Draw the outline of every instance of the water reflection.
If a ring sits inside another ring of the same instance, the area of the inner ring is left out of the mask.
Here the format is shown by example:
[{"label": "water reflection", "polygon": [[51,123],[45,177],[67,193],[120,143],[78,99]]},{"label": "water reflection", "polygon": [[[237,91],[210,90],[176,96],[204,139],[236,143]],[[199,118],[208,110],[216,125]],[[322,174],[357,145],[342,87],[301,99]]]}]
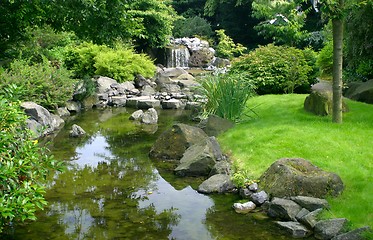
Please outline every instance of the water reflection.
[{"label": "water reflection", "polygon": [[[230,207],[237,196],[205,196],[194,191],[202,179],[180,179],[167,170],[166,164],[151,161],[148,157],[149,149],[159,135],[174,122],[183,122],[186,118],[182,115],[175,116],[170,110],[162,112],[158,128],[149,129],[129,121],[130,112],[123,109],[108,109],[103,111],[92,111],[85,113],[66,125],[65,129],[58,134],[50,146],[56,158],[67,162],[68,166],[65,172],[51,176],[46,197],[49,203],[45,210],[38,212],[38,221],[15,227],[14,234],[3,239],[26,239],[30,240],[51,239],[55,240],[76,239],[200,239],[288,239],[281,234],[273,234],[273,227],[262,221],[257,221],[250,217],[235,214]],[[68,138],[68,132],[72,124],[77,124],[87,131],[87,137],[78,139]]]}]

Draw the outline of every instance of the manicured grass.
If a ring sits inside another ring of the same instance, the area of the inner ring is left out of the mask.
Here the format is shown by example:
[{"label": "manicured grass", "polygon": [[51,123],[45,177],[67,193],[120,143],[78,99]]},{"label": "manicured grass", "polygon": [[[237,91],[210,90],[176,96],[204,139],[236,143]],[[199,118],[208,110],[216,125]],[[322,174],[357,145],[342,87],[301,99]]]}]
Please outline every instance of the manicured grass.
[{"label": "manicured grass", "polygon": [[219,141],[225,151],[230,153],[237,167],[251,171],[254,178],[258,178],[272,163],[278,159],[286,157],[298,157],[306,159],[324,170],[337,173],[342,179],[345,185],[345,189],[341,196],[329,200],[331,207],[330,217],[344,217],[350,220],[355,227],[367,225],[373,226],[373,105],[349,101],[350,112],[344,114],[343,124],[332,123],[330,117],[323,117],[315,116],[303,110],[303,103],[306,95],[268,95],[251,98],[247,103],[248,111],[252,107],[258,115],[247,121],[241,123],[219,137]]}]

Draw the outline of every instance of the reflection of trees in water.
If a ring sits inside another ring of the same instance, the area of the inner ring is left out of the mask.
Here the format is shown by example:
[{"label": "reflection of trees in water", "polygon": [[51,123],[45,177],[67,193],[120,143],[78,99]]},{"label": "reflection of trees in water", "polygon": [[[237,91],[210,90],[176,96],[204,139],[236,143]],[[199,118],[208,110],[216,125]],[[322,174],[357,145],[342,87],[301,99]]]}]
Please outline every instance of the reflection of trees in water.
[{"label": "reflection of trees in water", "polygon": [[143,208],[139,208],[139,201],[146,199],[147,195],[134,194],[142,190],[142,192],[147,193],[149,189],[149,183],[155,181],[157,177],[153,172],[152,166],[140,160],[139,162],[134,159],[123,159],[121,160],[113,160],[109,163],[100,163],[97,168],[87,167],[80,169],[67,171],[59,175],[59,179],[56,182],[53,189],[48,193],[48,198],[51,204],[50,209],[46,214],[52,216],[57,216],[59,224],[63,226],[63,230],[59,233],[66,236],[70,239],[110,239],[114,238],[127,239],[137,238],[142,239],[146,238],[150,240],[152,236],[158,236],[165,239],[171,232],[172,226],[178,223],[179,216],[174,213],[175,209],[167,209],[158,213],[153,205]]}]

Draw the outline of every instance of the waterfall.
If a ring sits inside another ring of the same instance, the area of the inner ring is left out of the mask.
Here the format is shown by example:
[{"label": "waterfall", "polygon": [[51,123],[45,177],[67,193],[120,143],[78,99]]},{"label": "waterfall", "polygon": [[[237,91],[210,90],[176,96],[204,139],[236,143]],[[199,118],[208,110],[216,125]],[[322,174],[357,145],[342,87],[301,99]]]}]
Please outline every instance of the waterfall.
[{"label": "waterfall", "polygon": [[167,63],[166,65],[168,68],[173,67],[180,67],[187,68],[190,55],[188,48],[184,46],[175,46],[167,48],[166,55],[167,53],[166,58]]}]

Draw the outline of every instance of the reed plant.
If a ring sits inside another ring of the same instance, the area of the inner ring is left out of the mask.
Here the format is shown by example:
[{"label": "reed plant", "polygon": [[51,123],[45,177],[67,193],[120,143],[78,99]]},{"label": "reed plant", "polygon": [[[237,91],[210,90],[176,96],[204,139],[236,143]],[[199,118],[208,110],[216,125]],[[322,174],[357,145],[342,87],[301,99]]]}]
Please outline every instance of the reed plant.
[{"label": "reed plant", "polygon": [[241,119],[246,108],[246,104],[248,100],[254,94],[253,87],[245,81],[240,81],[241,79],[239,74],[217,74],[219,75],[207,76],[200,81],[201,85],[202,93],[207,99],[203,106],[203,111],[202,115],[207,116],[211,114],[214,114],[220,117],[231,120],[236,122]]}]

